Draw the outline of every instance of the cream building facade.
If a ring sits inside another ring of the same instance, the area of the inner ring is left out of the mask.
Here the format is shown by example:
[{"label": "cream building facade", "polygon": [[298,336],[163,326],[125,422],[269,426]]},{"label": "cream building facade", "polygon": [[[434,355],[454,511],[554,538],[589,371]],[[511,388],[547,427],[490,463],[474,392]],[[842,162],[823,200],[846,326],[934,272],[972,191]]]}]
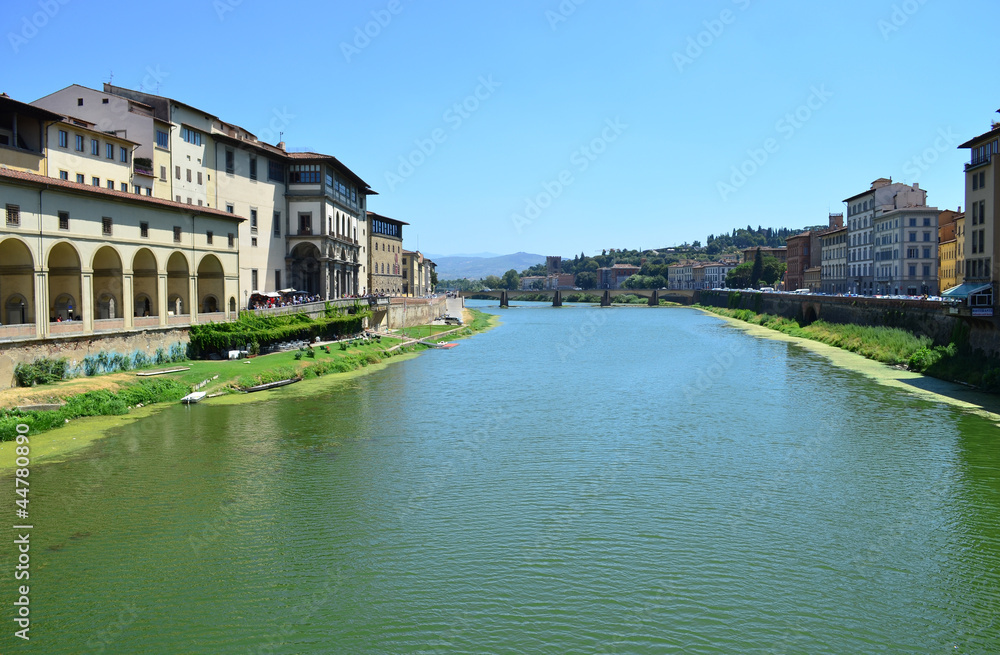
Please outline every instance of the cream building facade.
[{"label": "cream building facade", "polygon": [[0,167],[0,201],[6,217],[0,232],[0,301],[2,306],[0,338],[31,338],[116,332],[232,319],[238,311],[238,243],[236,236],[242,218],[212,209],[192,207],[145,196]]},{"label": "cream building facade", "polygon": [[367,286],[368,292],[375,295],[398,296],[403,295],[403,226],[408,223],[377,214],[373,212],[367,213],[369,231],[368,242],[368,275]]}]

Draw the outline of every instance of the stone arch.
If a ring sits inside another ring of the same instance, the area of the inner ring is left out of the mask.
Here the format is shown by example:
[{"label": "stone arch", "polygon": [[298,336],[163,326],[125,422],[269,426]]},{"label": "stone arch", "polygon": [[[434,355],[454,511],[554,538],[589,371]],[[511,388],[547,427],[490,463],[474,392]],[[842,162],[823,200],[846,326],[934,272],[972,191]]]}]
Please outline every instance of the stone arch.
[{"label": "stone arch", "polygon": [[190,314],[190,295],[189,290],[190,284],[190,270],[188,261],[182,252],[175,251],[170,256],[167,262],[167,283],[168,315],[185,315]]},{"label": "stone arch", "polygon": [[8,238],[0,242],[0,299],[3,303],[3,313],[0,317],[0,324],[9,325],[17,323],[31,323],[35,321],[34,274],[34,261],[30,249],[18,238]]},{"label": "stone arch", "polygon": [[98,249],[93,258],[92,267],[93,271],[94,315],[95,319],[110,319],[122,317],[124,308],[122,301],[123,279],[122,259],[116,249],[108,244]]},{"label": "stone arch", "polygon": [[310,294],[321,294],[321,276],[320,251],[314,244],[306,242],[298,244],[292,250],[289,256],[291,267],[291,277],[290,282],[292,287]]},{"label": "stone arch", "polygon": [[198,280],[198,305],[203,313],[214,313],[223,311],[219,300],[225,297],[224,284],[225,279],[223,267],[218,257],[212,254],[207,254],[202,258],[197,270]]},{"label": "stone arch", "polygon": [[134,316],[157,316],[159,311],[159,300],[158,267],[155,256],[149,248],[140,248],[135,254],[132,261],[134,304]]},{"label": "stone arch", "polygon": [[52,320],[60,319],[65,320],[81,319],[85,308],[81,307],[79,303],[82,297],[82,273],[81,260],[78,252],[74,246],[67,242],[59,242],[50,249],[47,257],[48,265],[49,294],[52,304],[48,309]]}]

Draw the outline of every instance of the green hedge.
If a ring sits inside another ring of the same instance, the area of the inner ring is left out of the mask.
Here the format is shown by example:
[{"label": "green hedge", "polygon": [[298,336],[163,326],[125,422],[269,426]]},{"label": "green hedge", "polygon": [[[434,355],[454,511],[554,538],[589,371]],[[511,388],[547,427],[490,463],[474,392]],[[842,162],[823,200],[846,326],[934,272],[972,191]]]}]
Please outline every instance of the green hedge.
[{"label": "green hedge", "polygon": [[248,349],[253,342],[262,347],[278,342],[301,339],[312,340],[316,337],[331,339],[361,332],[368,312],[361,312],[351,315],[339,315],[328,309],[326,316],[314,320],[303,313],[280,316],[258,316],[251,312],[241,313],[237,321],[226,323],[213,323],[192,326],[190,330],[190,344],[196,356],[229,350]]},{"label": "green hedge", "polygon": [[17,364],[14,374],[18,385],[24,387],[30,387],[39,384],[46,384],[67,378],[69,370],[69,364],[66,358],[53,359],[41,358],[35,360],[29,364]]}]

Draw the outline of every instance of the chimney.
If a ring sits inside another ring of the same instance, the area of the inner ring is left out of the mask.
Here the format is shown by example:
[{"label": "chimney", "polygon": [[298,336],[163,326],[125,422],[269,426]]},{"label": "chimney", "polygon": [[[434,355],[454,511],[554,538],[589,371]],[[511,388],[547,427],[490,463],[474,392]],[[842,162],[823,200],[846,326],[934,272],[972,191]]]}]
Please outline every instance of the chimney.
[{"label": "chimney", "polygon": [[286,149],[286,145],[284,141],[282,141],[277,144],[277,148],[283,151],[287,150]]},{"label": "chimney", "polygon": [[916,190],[920,190],[919,183],[915,182],[913,184],[913,189]]}]

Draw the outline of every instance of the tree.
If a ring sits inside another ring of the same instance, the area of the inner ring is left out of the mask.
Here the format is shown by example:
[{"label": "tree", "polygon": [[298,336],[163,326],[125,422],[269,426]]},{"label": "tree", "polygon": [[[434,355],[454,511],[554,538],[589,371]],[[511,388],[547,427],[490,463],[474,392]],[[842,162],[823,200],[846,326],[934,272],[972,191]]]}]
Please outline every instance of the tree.
[{"label": "tree", "polygon": [[726,280],[726,284],[727,288],[740,289],[750,288],[751,284],[751,275],[754,264],[750,262],[745,262],[732,269],[727,275]]},{"label": "tree", "polygon": [[494,275],[488,275],[483,281],[484,286],[491,289],[498,289],[503,287],[503,281],[501,278]]},{"label": "tree", "polygon": [[701,242],[698,240],[696,240],[692,242],[692,247],[696,249],[701,247]]},{"label": "tree", "polygon": [[576,285],[584,289],[594,289],[597,285],[597,275],[593,272],[586,271],[576,274]]},{"label": "tree", "polygon": [[763,258],[762,251],[759,247],[756,252],[750,279],[750,286],[756,288],[758,285],[763,273]]},{"label": "tree", "polygon": [[541,279],[537,279],[531,282],[531,288],[534,290],[543,290],[545,285],[545,281]]},{"label": "tree", "polygon": [[515,290],[520,288],[521,284],[520,277],[515,269],[509,269],[503,276],[501,286],[508,290]]},{"label": "tree", "polygon": [[436,288],[438,284],[438,276],[436,270],[432,270],[430,274],[430,280],[432,287],[432,288]]},{"label": "tree", "polygon": [[768,256],[763,258],[761,275],[760,280],[772,287],[776,282],[780,280],[786,269],[787,265],[778,261],[775,257]]}]

